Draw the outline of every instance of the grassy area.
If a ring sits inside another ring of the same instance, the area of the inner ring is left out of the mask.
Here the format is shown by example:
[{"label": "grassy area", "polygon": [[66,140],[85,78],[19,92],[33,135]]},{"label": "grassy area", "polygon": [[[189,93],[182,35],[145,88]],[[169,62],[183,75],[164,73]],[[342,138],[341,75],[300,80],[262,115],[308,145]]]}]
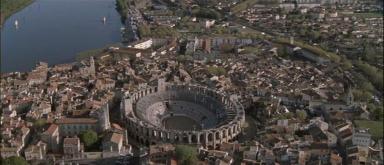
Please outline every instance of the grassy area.
[{"label": "grassy area", "polygon": [[237,4],[233,7],[231,8],[231,12],[232,12],[236,13],[251,7],[256,4],[267,5],[274,5],[278,4],[278,1],[276,0],[245,0]]},{"label": "grassy area", "polygon": [[33,2],[33,0],[0,0],[1,5],[0,6],[0,25],[2,25],[5,20],[10,16],[16,12],[27,6]]},{"label": "grassy area", "polygon": [[[324,58],[332,60],[332,61],[337,63],[340,62],[340,56],[339,56],[334,53],[328,52],[318,47],[313,46],[302,42],[296,41],[295,41],[293,45],[293,46],[297,46],[307,50]],[[273,41],[280,44],[287,44],[291,45],[289,40],[284,38],[279,38]]]},{"label": "grassy area", "polygon": [[383,121],[377,121],[361,120],[354,120],[355,123],[358,128],[369,128],[369,132],[371,133],[374,138],[382,138],[383,136]]},{"label": "grassy area", "polygon": [[207,68],[207,69],[210,74],[218,76],[225,75],[226,71],[225,68],[221,67],[210,66],[208,67]]},{"label": "grassy area", "polygon": [[371,12],[369,13],[355,13],[352,15],[360,18],[382,18],[383,14],[384,13],[376,12]]},{"label": "grassy area", "polygon": [[111,43],[113,44],[108,44],[103,47],[94,49],[87,50],[77,53],[75,59],[78,61],[88,58],[92,56],[97,56],[102,55],[103,51],[104,53],[106,49],[110,47],[120,47],[121,45],[121,43]]},{"label": "grassy area", "polygon": [[371,82],[377,89],[382,90],[384,89],[383,74],[384,74],[382,69],[377,68],[367,63],[361,62],[362,61],[357,61],[355,66],[360,70],[362,71],[362,72]]},{"label": "grassy area", "polygon": [[81,52],[76,55],[76,60],[79,61],[84,59],[89,58],[92,56],[96,56],[102,53],[105,48],[97,48],[99,49],[94,49],[88,50]]}]

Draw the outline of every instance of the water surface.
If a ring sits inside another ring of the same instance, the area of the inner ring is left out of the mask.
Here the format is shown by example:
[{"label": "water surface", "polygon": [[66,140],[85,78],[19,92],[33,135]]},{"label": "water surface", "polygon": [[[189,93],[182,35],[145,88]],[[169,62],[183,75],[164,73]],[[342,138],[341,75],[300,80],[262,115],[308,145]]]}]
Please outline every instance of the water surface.
[{"label": "water surface", "polygon": [[[86,50],[102,47],[109,44],[116,43],[121,41],[121,34],[120,29],[122,26],[119,15],[115,9],[115,0],[36,0],[34,3],[8,18],[1,29],[1,72],[22,71],[30,71],[38,61],[44,61],[49,63],[50,65],[74,61],[76,53]],[[17,29],[14,24],[15,20],[18,20],[19,27]],[[107,20],[105,25],[102,20],[104,16]]]}]

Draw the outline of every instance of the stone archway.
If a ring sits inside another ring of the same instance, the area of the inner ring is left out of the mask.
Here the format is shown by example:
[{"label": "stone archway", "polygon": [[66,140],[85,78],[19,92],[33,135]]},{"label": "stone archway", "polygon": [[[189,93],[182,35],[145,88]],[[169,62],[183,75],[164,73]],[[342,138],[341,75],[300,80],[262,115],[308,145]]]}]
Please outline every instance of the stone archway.
[{"label": "stone archway", "polygon": [[220,149],[221,144],[217,143],[219,144],[215,144],[215,149],[218,150]]},{"label": "stone archway", "polygon": [[197,143],[197,135],[193,134],[190,136],[192,136],[191,141],[192,139],[192,143],[195,143],[193,144]]},{"label": "stone archway", "polygon": [[206,142],[205,143],[205,138],[204,134],[200,134],[199,136],[200,142],[201,143],[205,144]]},{"label": "stone archway", "polygon": [[182,142],[186,144],[189,143],[188,139],[188,135],[184,134],[183,134],[182,138]]},{"label": "stone archway", "polygon": [[208,142],[209,142],[213,141],[214,137],[213,138],[213,133],[208,133]]},{"label": "stone archway", "polygon": [[177,135],[175,135],[174,137],[174,141],[176,144],[179,140],[181,138]]},{"label": "stone archway", "polygon": [[220,131],[216,131],[218,132],[215,132],[215,138],[216,140],[220,140]]},{"label": "stone archway", "polygon": [[233,130],[233,134],[237,134],[236,125],[234,125],[232,126]]}]

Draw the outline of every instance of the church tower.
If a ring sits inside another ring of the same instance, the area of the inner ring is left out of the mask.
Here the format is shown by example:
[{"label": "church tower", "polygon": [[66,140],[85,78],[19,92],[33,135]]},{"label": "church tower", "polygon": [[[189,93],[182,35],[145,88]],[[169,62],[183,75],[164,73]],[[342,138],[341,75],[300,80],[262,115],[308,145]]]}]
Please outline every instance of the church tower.
[{"label": "church tower", "polygon": [[353,93],[351,89],[349,87],[347,93],[345,97],[345,101],[347,105],[352,105],[354,101]]},{"label": "church tower", "polygon": [[166,89],[166,85],[165,78],[161,78],[159,79],[158,80],[158,91],[165,91]]},{"label": "church tower", "polygon": [[130,96],[126,96],[126,97],[122,99],[121,104],[120,108],[121,106],[120,112],[121,110],[121,118],[123,119],[127,116],[133,112],[132,99]]},{"label": "church tower", "polygon": [[110,129],[110,125],[109,110],[109,106],[107,102],[106,104],[102,106],[100,110],[98,112],[99,126],[100,124],[101,131],[106,131],[104,130]]},{"label": "church tower", "polygon": [[89,72],[91,76],[95,77],[96,72],[95,65],[94,57],[92,55],[90,58],[90,63]]}]

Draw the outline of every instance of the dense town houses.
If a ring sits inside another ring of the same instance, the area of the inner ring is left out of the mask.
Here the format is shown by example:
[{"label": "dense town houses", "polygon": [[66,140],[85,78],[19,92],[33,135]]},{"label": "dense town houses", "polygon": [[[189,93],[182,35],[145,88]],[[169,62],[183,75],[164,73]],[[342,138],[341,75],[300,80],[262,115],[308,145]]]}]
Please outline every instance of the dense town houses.
[{"label": "dense town houses", "polygon": [[[196,44],[196,49],[207,49],[211,45],[210,52],[219,49],[219,44],[262,45],[266,48],[263,57],[247,56],[240,57],[226,61],[217,61],[209,66],[213,68],[223,68],[229,75],[216,75],[199,61],[193,61],[193,71],[186,66],[178,72],[172,71],[176,64],[176,59],[160,55],[160,59],[156,60],[148,54],[147,56],[136,57],[137,63],[129,64],[129,55],[115,63],[113,67],[120,68],[127,71],[120,72],[110,70],[111,64],[99,58],[90,58],[90,66],[85,65],[80,67],[92,70],[87,78],[77,73],[82,69],[74,70],[75,66],[70,67],[66,65],[64,69],[47,69],[54,73],[43,82],[44,86],[15,86],[11,88],[16,80],[23,81],[23,78],[11,73],[7,78],[8,85],[3,86],[4,98],[7,106],[2,112],[8,115],[2,116],[2,135],[10,140],[2,142],[2,157],[25,155],[27,160],[41,160],[51,153],[63,153],[63,158],[72,160],[89,158],[86,148],[79,138],[83,132],[90,130],[103,135],[100,147],[100,157],[107,158],[131,153],[131,149],[124,129],[116,124],[111,123],[110,108],[115,106],[114,99],[117,95],[110,92],[135,86],[145,88],[141,81],[156,79],[151,72],[171,77],[170,81],[178,82],[199,80],[201,84],[232,93],[237,91],[237,96],[246,108],[251,106],[257,101],[264,100],[269,116],[282,116],[283,118],[269,121],[264,129],[256,132],[263,132],[257,142],[248,149],[243,149],[232,142],[224,144],[216,151],[203,149],[199,152],[209,162],[218,162],[231,164],[237,152],[244,151],[242,159],[244,163],[271,162],[275,161],[296,163],[314,161],[340,162],[340,154],[334,148],[341,144],[351,151],[348,153],[352,160],[353,155],[351,147],[356,146],[366,152],[378,154],[371,144],[378,145],[373,143],[369,131],[356,129],[348,118],[337,118],[336,112],[348,116],[349,112],[359,113],[364,112],[360,103],[355,103],[352,98],[348,99],[348,90],[344,89],[345,82],[333,78],[333,74],[328,67],[321,65],[313,65],[307,62],[292,60],[279,60],[268,51],[274,47],[259,41],[231,39],[227,38],[215,38],[203,37],[201,44]],[[20,106],[15,106],[18,102],[26,100],[18,95],[13,95],[6,90],[21,90],[30,89],[28,96],[48,98],[39,102],[32,102],[25,108],[26,118],[22,119],[16,111]],[[154,162],[164,162],[173,160],[172,145],[150,146],[151,160]],[[43,126],[43,131],[38,137],[32,136],[36,143],[25,144],[29,134],[28,127],[33,126],[25,120],[38,120],[45,119],[49,124]],[[290,114],[292,107],[296,107],[296,113],[304,114],[304,120],[297,117],[283,119],[286,114]],[[143,65],[140,61],[145,60],[150,64],[153,60],[160,64],[162,59],[167,60],[167,68],[161,69],[161,65]],[[320,117],[308,118],[310,112],[321,112],[318,110],[327,110],[329,114],[324,114]],[[248,86],[232,86],[239,83],[248,84]],[[11,133],[7,135],[7,131],[11,132],[15,131],[20,133],[15,135]],[[304,111],[304,107],[310,107],[309,111]],[[363,161],[373,161],[366,157]],[[116,75],[120,75],[120,79],[116,79]],[[10,128],[10,124],[17,125]]]}]

